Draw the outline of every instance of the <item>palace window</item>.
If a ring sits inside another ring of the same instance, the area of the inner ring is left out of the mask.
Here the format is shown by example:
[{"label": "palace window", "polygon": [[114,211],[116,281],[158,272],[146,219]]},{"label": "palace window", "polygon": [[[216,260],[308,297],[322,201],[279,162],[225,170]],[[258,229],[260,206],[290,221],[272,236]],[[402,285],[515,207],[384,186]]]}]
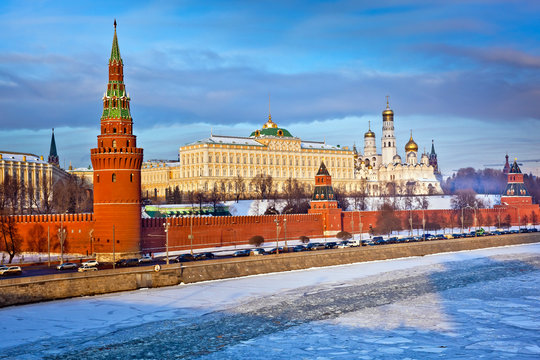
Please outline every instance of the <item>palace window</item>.
[{"label": "palace window", "polygon": [[116,140],[113,140],[112,144],[113,148],[116,148]]},{"label": "palace window", "polygon": [[113,183],[116,182],[116,175],[114,172],[112,175],[112,181]]}]

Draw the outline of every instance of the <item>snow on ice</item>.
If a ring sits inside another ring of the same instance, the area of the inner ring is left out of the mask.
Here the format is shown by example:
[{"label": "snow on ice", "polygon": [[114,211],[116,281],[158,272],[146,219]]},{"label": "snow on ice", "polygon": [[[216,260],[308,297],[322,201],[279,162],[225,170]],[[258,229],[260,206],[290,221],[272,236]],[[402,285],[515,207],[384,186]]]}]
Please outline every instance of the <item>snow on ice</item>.
[{"label": "snow on ice", "polygon": [[66,300],[0,309],[0,359],[78,359],[82,358],[107,359],[123,358],[154,359],[182,358],[195,359],[428,359],[436,358],[539,359],[540,353],[540,244],[523,245],[312,269],[177,286]]}]

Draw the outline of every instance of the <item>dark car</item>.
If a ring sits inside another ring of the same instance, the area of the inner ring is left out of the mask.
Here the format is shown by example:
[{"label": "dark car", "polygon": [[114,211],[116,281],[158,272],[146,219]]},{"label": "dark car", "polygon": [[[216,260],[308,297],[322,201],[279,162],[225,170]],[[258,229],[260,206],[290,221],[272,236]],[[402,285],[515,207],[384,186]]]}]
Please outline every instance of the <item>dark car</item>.
[{"label": "dark car", "polygon": [[187,262],[196,260],[194,259],[196,258],[192,255],[188,253],[186,254],[182,254],[177,257],[176,257],[174,261],[178,263],[183,262]]},{"label": "dark car", "polygon": [[239,250],[233,253],[234,258],[235,257],[238,257],[249,256],[251,251],[250,249],[242,249],[244,250]]},{"label": "dark car", "polygon": [[372,240],[375,244],[379,245],[384,244],[386,244],[386,240],[381,236],[374,236]]},{"label": "dark car", "polygon": [[293,253],[294,252],[299,252],[307,250],[305,249],[307,248],[303,245],[297,245],[292,248]]},{"label": "dark car", "polygon": [[328,242],[325,244],[325,248],[328,249],[332,249],[337,247],[337,243],[335,242]]},{"label": "dark car", "polygon": [[194,255],[195,260],[199,260],[212,259],[215,257],[213,253],[209,252],[205,252],[203,253],[198,253]]},{"label": "dark car", "polygon": [[390,237],[387,241],[388,244],[394,244],[398,242],[398,238],[396,237]]},{"label": "dark car", "polygon": [[[277,248],[274,248],[269,251],[267,252],[270,254],[276,254],[277,252]],[[279,252],[282,253],[283,251],[283,247],[279,247]]]},{"label": "dark car", "polygon": [[122,259],[116,262],[116,266],[121,267],[139,266],[139,259],[137,258],[132,258],[128,259]]}]

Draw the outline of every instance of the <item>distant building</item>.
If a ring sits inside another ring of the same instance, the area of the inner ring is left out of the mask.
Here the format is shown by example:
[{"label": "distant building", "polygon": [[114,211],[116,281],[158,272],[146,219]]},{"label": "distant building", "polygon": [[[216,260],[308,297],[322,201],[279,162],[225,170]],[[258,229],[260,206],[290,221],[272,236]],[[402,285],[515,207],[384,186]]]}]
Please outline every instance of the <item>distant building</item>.
[{"label": "distant building", "polygon": [[[43,157],[28,153],[23,153],[4,151],[0,151],[0,184],[3,184],[8,176],[17,181],[20,186],[24,186],[27,201],[32,198],[36,200],[42,200],[46,193],[51,201],[52,197],[52,188],[57,182],[67,178],[68,174],[56,164],[45,161]],[[29,191],[34,192],[29,195]],[[47,189],[43,189],[46,185]]]}]

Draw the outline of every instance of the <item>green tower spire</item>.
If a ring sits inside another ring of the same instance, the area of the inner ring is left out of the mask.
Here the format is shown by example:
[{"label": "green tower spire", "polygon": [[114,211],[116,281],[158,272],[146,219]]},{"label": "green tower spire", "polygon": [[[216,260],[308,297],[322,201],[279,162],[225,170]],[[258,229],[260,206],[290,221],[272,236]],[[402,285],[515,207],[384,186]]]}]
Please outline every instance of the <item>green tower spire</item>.
[{"label": "green tower spire", "polygon": [[115,61],[122,63],[122,61],[119,48],[116,30],[117,23],[115,18],[114,23],[114,34],[112,47],[111,52],[111,56],[109,62],[110,63],[111,63]]}]

